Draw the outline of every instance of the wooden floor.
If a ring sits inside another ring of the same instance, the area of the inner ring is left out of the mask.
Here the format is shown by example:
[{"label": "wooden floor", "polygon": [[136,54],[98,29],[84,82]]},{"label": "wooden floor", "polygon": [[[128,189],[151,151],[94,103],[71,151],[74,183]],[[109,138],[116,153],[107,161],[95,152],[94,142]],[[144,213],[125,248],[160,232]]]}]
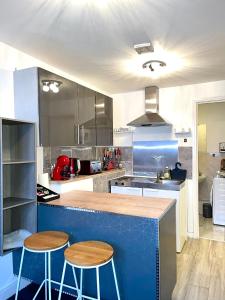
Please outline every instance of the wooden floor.
[{"label": "wooden floor", "polygon": [[190,239],[186,244],[181,254],[178,254],[177,259],[177,269],[178,267],[177,283],[173,295],[172,300],[225,300],[225,243],[203,239],[196,240]]}]

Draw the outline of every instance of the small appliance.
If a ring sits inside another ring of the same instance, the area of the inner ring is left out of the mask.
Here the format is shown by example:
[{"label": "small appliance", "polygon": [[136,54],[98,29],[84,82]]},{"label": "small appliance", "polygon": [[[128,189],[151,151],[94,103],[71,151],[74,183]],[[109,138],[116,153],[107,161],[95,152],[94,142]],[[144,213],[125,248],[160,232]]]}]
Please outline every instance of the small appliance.
[{"label": "small appliance", "polygon": [[80,171],[80,160],[77,158],[69,158],[70,162],[70,177],[74,177],[78,175]]},{"label": "small appliance", "polygon": [[101,161],[95,160],[81,160],[80,163],[81,167],[80,172],[80,174],[85,175],[89,175],[97,173],[101,173],[102,171],[102,165]]},{"label": "small appliance", "polygon": [[70,178],[70,160],[68,156],[64,155],[60,155],[57,159],[57,161],[52,173],[52,180],[66,180]]}]

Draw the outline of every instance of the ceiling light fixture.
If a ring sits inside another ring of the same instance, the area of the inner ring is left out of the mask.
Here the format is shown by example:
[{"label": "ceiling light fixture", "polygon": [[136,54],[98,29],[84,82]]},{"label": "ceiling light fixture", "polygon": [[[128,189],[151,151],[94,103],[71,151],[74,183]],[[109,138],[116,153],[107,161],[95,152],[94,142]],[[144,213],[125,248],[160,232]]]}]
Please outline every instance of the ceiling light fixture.
[{"label": "ceiling light fixture", "polygon": [[154,63],[155,64],[156,64],[161,67],[165,67],[166,65],[166,63],[160,60],[150,60],[146,62],[142,65],[143,69],[149,68],[152,72],[156,70],[153,68]]},{"label": "ceiling light fixture", "polygon": [[53,80],[42,80],[42,86],[43,84],[42,89],[45,93],[46,92],[52,91],[53,93],[57,93],[59,92],[59,88],[61,84],[62,86],[62,82],[61,81]]},{"label": "ceiling light fixture", "polygon": [[[185,67],[189,65],[189,62],[185,59],[184,59],[182,55],[177,52],[172,52],[167,49],[163,48],[158,42],[154,42],[154,52],[148,52],[144,53],[144,52],[140,55],[135,51],[134,46],[132,51],[127,59],[121,62],[121,71],[125,74],[130,77],[130,76],[150,78],[153,80],[158,80],[156,79],[171,76],[172,74],[176,75]],[[151,71],[152,68],[155,71]],[[160,62],[162,64],[160,67]]]},{"label": "ceiling light fixture", "polygon": [[138,44],[134,45],[134,49],[139,55],[150,52],[154,52],[154,48],[152,44],[149,42],[147,43]]}]

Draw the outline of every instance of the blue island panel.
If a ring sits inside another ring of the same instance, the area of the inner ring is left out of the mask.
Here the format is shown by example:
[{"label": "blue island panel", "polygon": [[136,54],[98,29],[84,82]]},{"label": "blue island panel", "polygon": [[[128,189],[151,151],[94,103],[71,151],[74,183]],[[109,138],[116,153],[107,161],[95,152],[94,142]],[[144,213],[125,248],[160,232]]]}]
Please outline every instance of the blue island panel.
[{"label": "blue island panel", "polygon": [[[38,231],[51,230],[58,230],[67,232],[70,236],[71,243],[88,240],[99,240],[107,242],[113,246],[115,253],[114,257],[118,280],[121,296],[121,300],[159,300],[159,224],[157,219],[153,219],[122,215],[103,212],[87,211],[86,210],[39,204],[38,209]],[[44,279],[44,255],[25,252],[24,268],[22,274],[23,277],[39,283]],[[102,299],[117,300],[111,267],[111,264],[100,268],[100,275],[101,295]],[[91,296],[96,296],[96,279],[94,270],[84,270],[84,289],[85,293]],[[63,250],[52,254],[52,276],[54,280],[60,281],[63,264]],[[21,250],[16,250],[13,255],[14,259],[14,272],[18,275],[19,263],[21,254]],[[66,274],[65,283],[74,285],[71,268],[68,266]]]}]

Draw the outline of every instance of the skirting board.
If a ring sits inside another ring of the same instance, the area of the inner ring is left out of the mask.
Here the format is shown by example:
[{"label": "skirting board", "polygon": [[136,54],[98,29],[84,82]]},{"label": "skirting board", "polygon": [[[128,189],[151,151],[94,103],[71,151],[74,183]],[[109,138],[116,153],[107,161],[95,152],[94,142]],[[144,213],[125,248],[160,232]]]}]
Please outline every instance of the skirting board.
[{"label": "skirting board", "polygon": [[[17,277],[13,277],[15,278],[6,286],[2,289],[0,291],[0,299],[2,300],[6,300],[12,296],[16,293],[17,279]],[[22,278],[21,277],[20,290],[24,288],[30,284],[31,282]]]}]

